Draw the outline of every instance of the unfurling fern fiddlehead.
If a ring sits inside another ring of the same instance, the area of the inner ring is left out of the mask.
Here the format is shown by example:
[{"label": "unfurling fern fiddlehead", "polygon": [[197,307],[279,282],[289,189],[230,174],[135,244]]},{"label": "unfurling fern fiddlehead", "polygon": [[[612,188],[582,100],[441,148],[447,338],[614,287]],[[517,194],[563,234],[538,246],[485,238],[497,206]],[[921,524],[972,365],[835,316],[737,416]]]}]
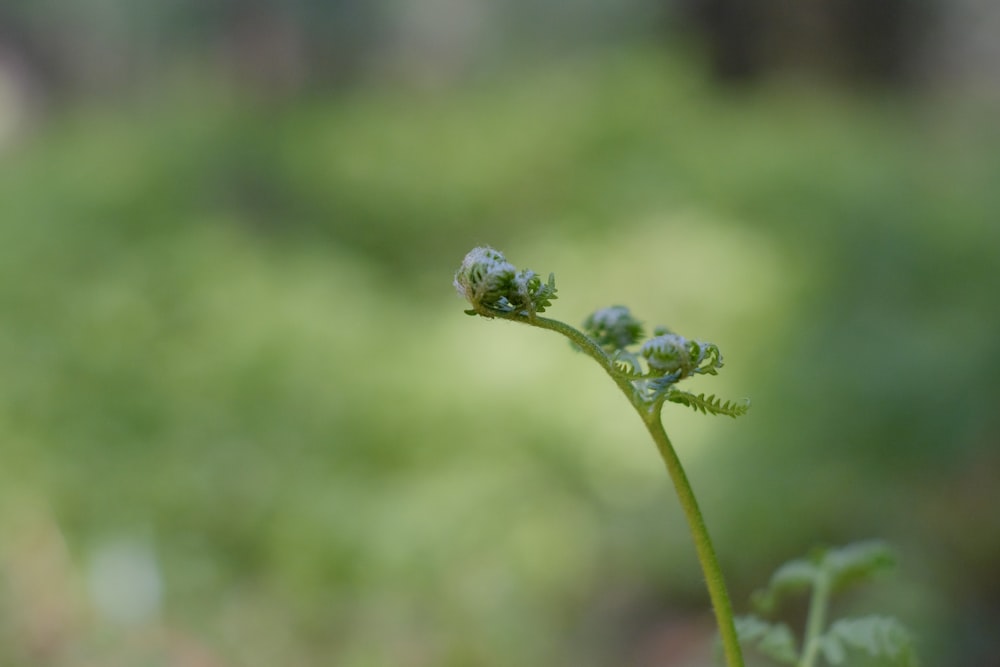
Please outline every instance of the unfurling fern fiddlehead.
[{"label": "unfurling fern fiddlehead", "polygon": [[662,425],[661,412],[665,402],[679,403],[704,413],[737,417],[747,412],[750,403],[723,401],[713,396],[697,395],[678,389],[675,385],[686,378],[701,374],[716,375],[723,364],[721,352],[714,344],[687,339],[664,328],[655,329],[652,336],[640,345],[644,337],[643,326],[624,306],[613,306],[596,311],[585,320],[582,331],[560,321],[540,316],[556,298],[554,275],[544,282],[531,270],[519,270],[498,251],[486,246],[469,251],[455,276],[454,284],[459,294],[471,304],[468,314],[509,320],[555,331],[567,337],[575,347],[594,359],[616,383],[642,418],[667,468],[690,527],[719,627],[722,644],[728,667],[742,667],[743,661],[728,593],[703,517],[683,467]]}]

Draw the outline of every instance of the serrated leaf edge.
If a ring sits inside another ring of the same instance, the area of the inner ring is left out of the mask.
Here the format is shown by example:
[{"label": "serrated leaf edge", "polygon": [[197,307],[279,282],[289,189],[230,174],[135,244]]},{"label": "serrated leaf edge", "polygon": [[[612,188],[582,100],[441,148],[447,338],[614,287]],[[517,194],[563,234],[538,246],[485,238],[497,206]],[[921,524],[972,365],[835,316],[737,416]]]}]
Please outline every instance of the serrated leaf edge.
[{"label": "serrated leaf edge", "polygon": [[707,396],[703,393],[697,395],[672,387],[667,395],[666,400],[686,406],[704,414],[723,415],[735,418],[746,414],[751,406],[748,398],[741,401],[724,401],[713,394]]}]

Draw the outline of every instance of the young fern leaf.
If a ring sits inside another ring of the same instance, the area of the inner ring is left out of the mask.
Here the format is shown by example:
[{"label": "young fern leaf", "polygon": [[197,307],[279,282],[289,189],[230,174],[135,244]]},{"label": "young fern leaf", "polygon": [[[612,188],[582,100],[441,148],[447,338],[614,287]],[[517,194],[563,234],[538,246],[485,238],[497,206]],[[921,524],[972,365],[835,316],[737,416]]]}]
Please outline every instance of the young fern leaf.
[{"label": "young fern leaf", "polygon": [[801,593],[808,591],[815,586],[819,573],[819,567],[815,564],[804,559],[797,559],[788,562],[779,567],[772,576],[766,588],[754,592],[751,597],[752,604],[759,612],[767,614],[773,613],[782,599],[789,595]]},{"label": "young fern leaf", "polygon": [[894,566],[895,559],[889,546],[880,540],[868,540],[833,549],[819,549],[812,553],[809,558],[792,560],[778,568],[765,588],[754,593],[752,599],[755,608],[764,613],[772,613],[783,598],[806,591],[816,586],[821,576],[827,583],[831,592],[838,592],[854,584],[873,578],[876,574]]},{"label": "young fern leaf", "polygon": [[[882,667],[916,667],[917,663],[914,641],[904,626],[894,618],[883,616],[871,616],[838,620],[827,627],[825,621],[831,596],[846,587],[871,578],[894,563],[892,552],[884,542],[871,540],[835,549],[816,550],[807,558],[790,561],[776,571],[765,589],[754,594],[753,603],[760,613],[770,615],[784,598],[792,594],[810,592],[811,599],[802,644],[802,655],[791,663],[804,667],[812,667],[820,656],[832,667],[843,665],[878,665]],[[754,642],[759,651],[779,660],[772,647],[776,642],[782,652],[789,647],[788,641],[771,638],[772,628],[780,626],[751,616],[740,635],[745,641]]]},{"label": "young fern leaf", "polygon": [[879,664],[894,667],[916,667],[917,663],[913,638],[905,627],[894,618],[881,616],[868,616],[863,618],[842,619],[833,623],[821,640],[821,648],[824,657],[828,663],[835,666],[844,664],[849,650],[863,653]]},{"label": "young fern leaf", "polygon": [[[516,275],[515,282],[521,303],[527,306],[531,314],[544,312],[550,306],[552,301],[557,299],[554,273],[550,273],[546,283],[542,283],[540,278],[531,270],[525,270]],[[522,315],[530,313],[522,311]]]},{"label": "young fern leaf", "polygon": [[612,356],[612,362],[616,368],[623,376],[636,379],[640,379],[644,377],[645,373],[637,355],[621,349],[615,352]]},{"label": "young fern leaf", "polygon": [[880,572],[890,569],[895,565],[895,557],[887,544],[878,540],[870,540],[827,551],[820,562],[823,569],[827,571],[833,591],[839,591],[851,585],[871,578]]},{"label": "young fern leaf", "polygon": [[742,643],[756,646],[758,651],[780,663],[790,665],[795,665],[798,658],[798,652],[795,639],[789,627],[783,623],[772,623],[753,615],[736,618],[736,630]]},{"label": "young fern leaf", "polygon": [[490,318],[500,315],[513,315],[533,319],[537,313],[544,312],[557,297],[554,274],[550,274],[547,282],[543,283],[536,273],[530,270],[519,270],[507,261],[503,253],[488,247],[478,247],[469,252],[455,276],[453,284],[459,294],[474,307],[464,312],[470,315],[478,315]]},{"label": "young fern leaf", "polygon": [[666,400],[686,406],[704,414],[720,415],[729,416],[735,418],[747,413],[750,406],[749,399],[741,402],[725,401],[713,395],[707,396],[703,393],[698,395],[671,387],[666,396]]}]

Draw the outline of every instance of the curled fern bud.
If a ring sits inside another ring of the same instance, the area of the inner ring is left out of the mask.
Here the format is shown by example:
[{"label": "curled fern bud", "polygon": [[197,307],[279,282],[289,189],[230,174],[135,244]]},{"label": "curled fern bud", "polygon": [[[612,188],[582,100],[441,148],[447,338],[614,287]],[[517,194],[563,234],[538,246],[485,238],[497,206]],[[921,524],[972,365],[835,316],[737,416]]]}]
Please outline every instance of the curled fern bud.
[{"label": "curled fern bud", "polygon": [[557,296],[553,274],[545,284],[532,270],[518,271],[515,266],[508,262],[502,253],[489,247],[477,247],[467,254],[455,276],[454,285],[459,295],[467,299],[473,308],[466,313],[491,317],[498,313],[511,313],[530,317],[545,310]]},{"label": "curled fern bud", "polygon": [[475,312],[480,312],[480,308],[501,309],[501,304],[506,301],[506,296],[511,292],[516,274],[516,267],[509,263],[501,252],[488,247],[477,247],[470,251],[465,257],[454,279],[454,285],[459,295],[465,298],[473,307]]},{"label": "curled fern bud", "polygon": [[682,376],[690,373],[691,357],[687,340],[680,335],[669,333],[663,333],[645,342],[640,350],[640,354],[647,359],[650,369],[666,373],[678,373]]},{"label": "curled fern bud", "polygon": [[662,333],[647,341],[640,350],[640,354],[646,358],[651,369],[681,379],[695,373],[715,375],[723,365],[723,358],[717,345],[696,341],[690,341],[679,335],[671,333]]},{"label": "curled fern bud", "polygon": [[694,373],[717,375],[719,369],[724,365],[722,355],[720,349],[715,344],[696,341],[691,341],[690,345]]},{"label": "curled fern bud", "polygon": [[628,308],[623,306],[612,306],[595,311],[585,320],[583,327],[588,336],[609,352],[621,350],[640,341],[644,335],[641,323],[633,317]]}]

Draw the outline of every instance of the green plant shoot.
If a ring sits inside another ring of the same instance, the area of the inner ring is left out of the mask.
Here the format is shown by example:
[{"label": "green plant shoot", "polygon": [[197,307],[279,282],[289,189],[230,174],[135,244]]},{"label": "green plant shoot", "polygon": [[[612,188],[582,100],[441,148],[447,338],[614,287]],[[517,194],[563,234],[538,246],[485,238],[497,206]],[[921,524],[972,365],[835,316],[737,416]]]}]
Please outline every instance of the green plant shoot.
[{"label": "green plant shoot", "polygon": [[716,375],[724,362],[717,345],[685,338],[659,326],[646,341],[643,325],[623,306],[612,306],[596,311],[585,320],[582,331],[560,321],[541,316],[557,297],[554,274],[544,281],[531,270],[519,270],[494,248],[478,247],[467,254],[454,279],[455,289],[471,306],[467,314],[509,320],[557,332],[568,338],[576,348],[589,356],[603,368],[631,403],[647,428],[667,468],[690,528],[718,625],[727,667],[740,667],[744,664],[730,600],[714,548],[692,487],[662,424],[661,413],[665,402],[679,403],[704,413],[736,417],[747,413],[749,402],[724,401],[712,395],[695,394],[676,388],[680,381],[696,375]]}]

